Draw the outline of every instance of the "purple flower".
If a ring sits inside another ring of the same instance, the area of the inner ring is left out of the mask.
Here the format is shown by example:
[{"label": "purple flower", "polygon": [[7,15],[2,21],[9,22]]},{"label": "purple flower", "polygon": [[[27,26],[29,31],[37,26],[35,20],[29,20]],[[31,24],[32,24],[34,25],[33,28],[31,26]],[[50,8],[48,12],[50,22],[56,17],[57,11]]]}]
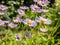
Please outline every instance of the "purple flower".
[{"label": "purple flower", "polygon": [[22,22],[22,18],[21,20],[20,17],[15,17],[17,18],[12,20],[16,23]]},{"label": "purple flower", "polygon": [[17,25],[18,24],[11,23],[7,25],[11,28],[15,28]]},{"label": "purple flower", "polygon": [[16,41],[21,41],[22,39],[22,35],[20,34],[16,34],[15,38],[16,36]]},{"label": "purple flower", "polygon": [[51,24],[51,20],[47,19],[43,17],[37,17],[35,20],[40,23],[47,24]]},{"label": "purple flower", "polygon": [[46,32],[48,31],[44,28],[40,28],[40,31],[42,32]]},{"label": "purple flower", "polygon": [[45,24],[49,24],[47,25],[51,24],[51,20],[47,19],[46,20],[44,23]]},{"label": "purple flower", "polygon": [[20,16],[24,16],[25,14],[24,10],[20,9],[18,9],[18,12]]},{"label": "purple flower", "polygon": [[26,6],[22,6],[19,8],[25,10],[26,9],[30,9]]},{"label": "purple flower", "polygon": [[42,9],[41,10],[42,13],[47,12],[50,10]]},{"label": "purple flower", "polygon": [[33,27],[37,26],[37,23],[35,21],[28,19],[27,19],[23,21],[23,23],[29,26]]},{"label": "purple flower", "polygon": [[45,22],[45,18],[41,17],[37,17],[35,20],[38,22],[43,23]]},{"label": "purple flower", "polygon": [[39,8],[37,5],[31,5],[30,7],[33,13],[34,12],[41,12],[40,6]]},{"label": "purple flower", "polygon": [[2,10],[3,11],[8,9],[8,7],[4,5],[0,5],[0,10]]},{"label": "purple flower", "polygon": [[32,37],[30,31],[25,31],[25,35],[27,38],[31,38]]},{"label": "purple flower", "polygon": [[47,0],[41,0],[43,1],[39,1],[38,4],[42,6],[47,6],[50,2]]},{"label": "purple flower", "polygon": [[0,26],[3,26],[5,24],[4,21],[3,22],[0,18]]}]

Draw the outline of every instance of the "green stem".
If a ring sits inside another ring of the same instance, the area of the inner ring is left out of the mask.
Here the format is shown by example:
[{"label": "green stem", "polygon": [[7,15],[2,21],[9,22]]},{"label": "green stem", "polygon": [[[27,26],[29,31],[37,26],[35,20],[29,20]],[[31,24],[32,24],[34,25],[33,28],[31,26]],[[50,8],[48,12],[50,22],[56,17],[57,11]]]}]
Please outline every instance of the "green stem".
[{"label": "green stem", "polygon": [[54,32],[52,32],[52,37],[54,35],[57,30],[60,26],[59,23],[59,19],[55,27],[54,28]]}]

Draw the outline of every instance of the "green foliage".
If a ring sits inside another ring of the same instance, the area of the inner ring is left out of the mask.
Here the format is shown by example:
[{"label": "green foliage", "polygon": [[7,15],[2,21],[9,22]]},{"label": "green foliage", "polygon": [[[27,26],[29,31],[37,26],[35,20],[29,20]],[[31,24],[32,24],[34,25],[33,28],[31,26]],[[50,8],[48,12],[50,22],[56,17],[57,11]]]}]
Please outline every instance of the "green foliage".
[{"label": "green foliage", "polygon": [[[45,25],[38,23],[37,22],[37,26],[33,28],[34,27],[30,27],[27,25],[22,24],[24,23],[18,23],[18,26],[16,28],[12,29],[10,28],[5,25],[3,26],[5,27],[1,26],[0,27],[0,45],[59,45],[60,43],[60,36],[58,36],[58,33],[60,35],[60,14],[57,13],[60,12],[60,7],[56,8],[58,7],[55,8],[45,7],[46,8],[50,11],[46,13],[44,13],[44,16],[52,21],[52,24],[50,25]],[[9,22],[13,22],[13,20],[11,19],[16,18],[16,16],[20,15],[17,13],[17,9],[21,6],[22,6],[20,2],[18,1],[8,1],[6,4],[8,6],[8,10],[3,12],[5,12],[5,15],[3,16],[4,17],[0,16],[0,20],[2,18],[2,19],[6,18],[4,19],[11,21]],[[33,12],[29,9],[27,10],[25,10],[25,14],[22,18],[21,16],[22,19],[31,18],[29,19],[33,20],[37,17],[42,16],[42,14],[40,13]],[[22,35],[22,40],[18,41],[16,41],[15,35],[18,33]],[[31,36],[31,38],[27,38],[24,33],[26,31],[30,31],[31,33],[32,38]],[[41,32],[40,29],[42,27],[47,29],[47,32]],[[5,2],[3,2],[2,0],[2,4],[6,5],[5,4]],[[59,0],[58,2],[60,2]],[[7,27],[7,29],[5,28]]]}]

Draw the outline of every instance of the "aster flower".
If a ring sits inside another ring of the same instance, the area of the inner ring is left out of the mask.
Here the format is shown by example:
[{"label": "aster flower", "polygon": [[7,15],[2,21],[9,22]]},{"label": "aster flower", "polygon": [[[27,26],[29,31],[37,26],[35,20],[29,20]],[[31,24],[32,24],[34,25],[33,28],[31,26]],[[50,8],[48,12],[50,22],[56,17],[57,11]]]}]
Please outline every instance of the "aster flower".
[{"label": "aster flower", "polygon": [[8,7],[4,5],[0,5],[0,10],[2,10],[3,11],[8,9]]},{"label": "aster flower", "polygon": [[44,23],[45,24],[51,24],[51,20],[47,19],[46,20]]},{"label": "aster flower", "polygon": [[18,12],[20,16],[24,16],[25,14],[24,10],[20,9],[18,9]]},{"label": "aster flower", "polygon": [[40,28],[40,31],[42,32],[46,32],[48,31],[44,28]]},{"label": "aster flower", "polygon": [[17,18],[12,20],[16,23],[22,22],[22,18],[21,20],[20,17],[15,17]]},{"label": "aster flower", "polygon": [[43,1],[39,1],[38,4],[42,6],[47,6],[50,2],[47,0],[41,0]]},{"label": "aster flower", "polygon": [[3,22],[0,18],[0,26],[3,26],[5,24],[4,21]]},{"label": "aster flower", "polygon": [[41,12],[40,6],[39,8],[37,5],[31,5],[30,7],[33,13],[34,12]]},{"label": "aster flower", "polygon": [[26,6],[22,6],[19,8],[24,10],[29,8]]},{"label": "aster flower", "polygon": [[17,25],[18,24],[10,23],[7,25],[11,28],[15,28]]},{"label": "aster flower", "polygon": [[43,17],[37,17],[35,20],[38,22],[45,24],[51,24],[51,20],[47,19]]},{"label": "aster flower", "polygon": [[23,23],[32,27],[33,27],[37,26],[36,22],[29,19],[27,19],[23,21]]},{"label": "aster flower", "polygon": [[20,34],[16,34],[16,41],[21,41],[22,39],[22,35]]},{"label": "aster flower", "polygon": [[32,37],[30,31],[25,31],[25,35],[27,38],[31,38]]},{"label": "aster flower", "polygon": [[50,10],[42,9],[41,10],[42,13],[47,12]]},{"label": "aster flower", "polygon": [[4,15],[4,12],[0,12],[0,15]]}]

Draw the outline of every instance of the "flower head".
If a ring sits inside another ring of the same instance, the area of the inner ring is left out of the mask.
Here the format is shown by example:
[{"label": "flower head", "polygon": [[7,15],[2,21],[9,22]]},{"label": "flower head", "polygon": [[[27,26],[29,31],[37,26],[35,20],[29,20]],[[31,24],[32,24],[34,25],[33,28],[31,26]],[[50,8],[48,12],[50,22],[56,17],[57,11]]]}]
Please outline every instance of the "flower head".
[{"label": "flower head", "polygon": [[42,13],[47,12],[50,10],[42,9],[41,10]]},{"label": "flower head", "polygon": [[0,18],[0,26],[3,26],[5,24],[4,21],[3,22]]},{"label": "flower head", "polygon": [[40,31],[42,32],[46,32],[48,31],[44,28],[40,28]]},{"label": "flower head", "polygon": [[18,24],[11,23],[7,25],[11,28],[15,28],[17,25]]},{"label": "flower head", "polygon": [[17,18],[12,20],[16,23],[22,22],[22,18],[21,20],[20,17],[15,17]]},{"label": "flower head", "polygon": [[29,8],[26,6],[22,6],[19,8],[24,10]]},{"label": "flower head", "polygon": [[21,41],[22,37],[22,35],[20,34],[16,34],[16,41]]},{"label": "flower head", "polygon": [[2,10],[3,11],[8,9],[8,7],[4,5],[0,5],[0,10]]},{"label": "flower head", "polygon": [[23,23],[32,27],[33,27],[37,26],[36,22],[29,19],[27,19],[23,21]]},{"label": "flower head", "polygon": [[41,0],[43,1],[39,1],[38,4],[42,6],[47,6],[50,2],[47,0]]},{"label": "flower head", "polygon": [[35,19],[36,21],[44,24],[51,24],[51,20],[47,19],[43,17],[39,17]]},{"label": "flower head", "polygon": [[18,9],[18,12],[20,16],[24,16],[25,14],[24,10],[20,9]]},{"label": "flower head", "polygon": [[46,20],[44,23],[45,24],[51,24],[51,20],[47,19]]},{"label": "flower head", "polygon": [[40,6],[39,8],[37,5],[31,5],[30,7],[33,13],[34,12],[41,12]]},{"label": "flower head", "polygon": [[25,31],[25,35],[26,37],[31,38],[31,34],[30,31]]}]

